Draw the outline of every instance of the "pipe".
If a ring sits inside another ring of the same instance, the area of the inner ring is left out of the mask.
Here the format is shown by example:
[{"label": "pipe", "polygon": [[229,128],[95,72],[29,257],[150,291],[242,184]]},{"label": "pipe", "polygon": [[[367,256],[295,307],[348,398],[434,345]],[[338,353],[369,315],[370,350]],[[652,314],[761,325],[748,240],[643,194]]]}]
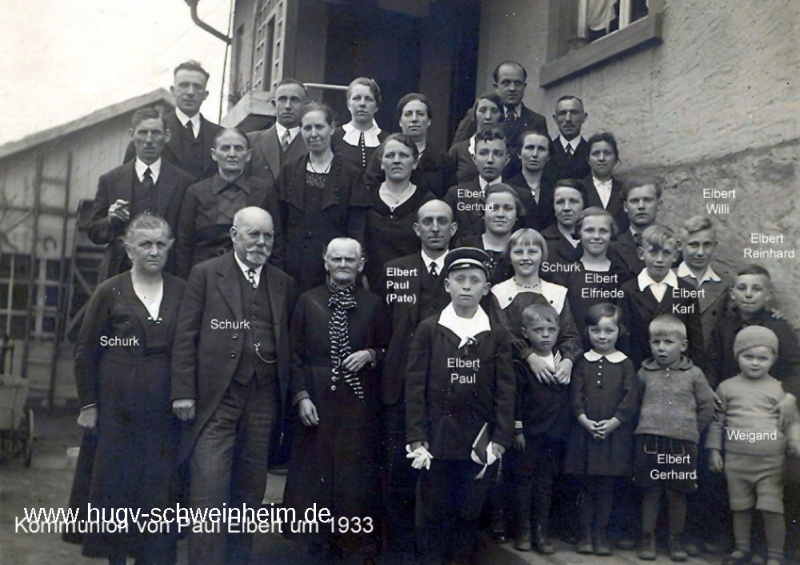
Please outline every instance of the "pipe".
[{"label": "pipe", "polygon": [[232,43],[232,38],[210,26],[210,25],[200,19],[197,10],[198,5],[200,0],[185,0],[188,6],[190,6],[192,19],[197,26],[229,45]]}]

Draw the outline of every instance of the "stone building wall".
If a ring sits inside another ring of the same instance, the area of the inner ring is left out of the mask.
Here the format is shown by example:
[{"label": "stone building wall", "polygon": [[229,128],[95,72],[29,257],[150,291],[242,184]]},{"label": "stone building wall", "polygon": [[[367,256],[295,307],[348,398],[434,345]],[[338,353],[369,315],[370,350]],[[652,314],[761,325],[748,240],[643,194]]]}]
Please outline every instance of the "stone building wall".
[{"label": "stone building wall", "polygon": [[[558,131],[552,117],[557,98],[567,93],[583,98],[589,117],[584,127],[585,137],[603,129],[614,133],[620,143],[621,162],[617,174],[648,172],[661,179],[664,192],[661,220],[674,227],[688,216],[707,211],[706,204],[729,204],[729,213],[711,214],[719,227],[719,265],[730,272],[746,262],[758,262],[772,271],[780,307],[795,326],[800,326],[800,294],[795,290],[800,281],[798,258],[752,260],[744,257],[744,248],[786,250],[800,247],[800,230],[798,165],[800,161],[800,3],[789,0],[665,0],[662,42],[623,55],[544,89],[539,87],[539,68],[546,63],[550,0],[488,0],[483,3],[484,24],[481,33],[478,92],[491,87],[491,69],[503,59],[518,59],[529,72],[526,104],[548,117],[551,134]],[[757,246],[749,242],[752,232],[782,237],[782,242]],[[703,199],[705,188],[736,191],[733,199]]]}]

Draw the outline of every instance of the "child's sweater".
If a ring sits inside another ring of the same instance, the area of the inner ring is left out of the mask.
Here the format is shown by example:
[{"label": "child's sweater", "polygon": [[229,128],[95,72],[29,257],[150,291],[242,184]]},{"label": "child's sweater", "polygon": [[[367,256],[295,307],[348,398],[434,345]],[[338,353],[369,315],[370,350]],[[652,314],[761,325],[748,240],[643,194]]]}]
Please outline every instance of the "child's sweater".
[{"label": "child's sweater", "polygon": [[654,359],[645,360],[637,375],[640,389],[641,406],[638,425],[634,433],[638,435],[650,434],[698,443],[702,432],[712,419],[714,411],[714,394],[701,370],[693,364],[689,358],[682,356],[677,368],[661,368]]},{"label": "child's sweater", "polygon": [[[779,414],[769,412],[785,397],[786,393],[778,380],[768,375],[759,379],[752,379],[738,375],[721,383],[716,391],[722,407],[716,411],[715,417],[710,426],[705,447],[734,453],[750,455],[783,455],[786,450],[786,429],[779,428]],[[785,428],[793,428],[792,433],[796,433],[798,424],[795,416],[786,420],[795,420]]]}]

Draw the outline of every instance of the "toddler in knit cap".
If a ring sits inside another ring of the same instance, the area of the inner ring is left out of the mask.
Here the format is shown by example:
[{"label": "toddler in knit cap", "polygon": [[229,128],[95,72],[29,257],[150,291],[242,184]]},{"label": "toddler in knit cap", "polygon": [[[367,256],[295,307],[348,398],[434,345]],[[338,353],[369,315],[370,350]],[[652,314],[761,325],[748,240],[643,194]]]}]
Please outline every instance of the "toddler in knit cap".
[{"label": "toddler in knit cap", "polygon": [[778,356],[779,339],[773,331],[765,327],[754,325],[743,328],[735,337],[734,348],[740,371],[738,375],[722,382],[716,391],[720,404],[710,427],[706,445],[709,450],[709,465],[713,471],[725,471],[728,487],[729,503],[732,511],[736,549],[723,562],[729,565],[749,562],[751,555],[750,541],[753,509],[761,510],[765,527],[768,550],[768,565],[778,565],[782,560],[786,533],[784,518],[784,465],[786,452],[796,456],[800,451],[800,416],[794,403],[788,413],[779,413],[776,408],[786,395],[781,382],[772,377],[769,373]]}]

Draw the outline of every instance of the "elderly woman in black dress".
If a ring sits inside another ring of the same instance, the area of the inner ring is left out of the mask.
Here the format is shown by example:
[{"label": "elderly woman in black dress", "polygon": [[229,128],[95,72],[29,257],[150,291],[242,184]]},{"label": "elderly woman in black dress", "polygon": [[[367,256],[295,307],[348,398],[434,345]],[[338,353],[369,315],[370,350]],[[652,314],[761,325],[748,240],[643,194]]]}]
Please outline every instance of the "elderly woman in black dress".
[{"label": "elderly woman in black dress", "polygon": [[[124,237],[126,251],[132,263],[131,270],[110,278],[98,286],[88,306],[78,338],[75,355],[75,372],[79,397],[82,407],[77,423],[97,432],[97,447],[89,489],[88,503],[96,509],[128,509],[152,516],[152,510],[175,505],[170,496],[179,432],[177,421],[172,414],[170,395],[170,350],[184,284],[181,280],[163,272],[172,240],[168,224],[160,217],[144,213],[133,220]],[[176,531],[142,534],[134,523],[129,523],[126,533],[87,532],[83,541],[83,553],[92,556],[106,556],[111,564],[124,564],[127,555],[133,555],[137,563],[162,564],[175,563]]]},{"label": "elderly woman in black dress", "polygon": [[175,253],[177,269],[176,274],[185,280],[194,265],[232,250],[230,231],[235,213],[248,206],[258,206],[268,211],[276,219],[275,230],[278,237],[269,262],[282,267],[283,255],[277,196],[273,186],[263,179],[247,174],[246,167],[251,155],[249,141],[245,134],[237,129],[222,129],[215,135],[211,150],[212,158],[218,165],[218,171],[214,176],[188,187],[181,205]]},{"label": "elderly woman in black dress", "polygon": [[[330,242],[324,254],[324,266],[328,276],[326,283],[301,295],[294,310],[291,324],[292,362],[290,397],[297,410],[302,426],[295,437],[283,501],[300,515],[313,506],[329,509],[338,530],[323,523],[318,535],[302,536],[315,547],[335,557],[354,552],[372,554],[376,548],[380,504],[378,459],[380,443],[379,431],[380,385],[376,365],[383,359],[389,325],[381,298],[356,285],[356,280],[364,265],[361,245],[353,239],[337,238]],[[339,527],[339,518],[350,519],[350,532]]]},{"label": "elderly woman in black dress", "polygon": [[364,77],[358,77],[351,82],[346,91],[347,107],[351,115],[351,121],[336,129],[333,138],[333,150],[364,173],[372,156],[387,136],[375,122],[374,117],[381,103],[381,93],[378,84],[372,79]]},{"label": "elderly woman in black dress", "polygon": [[422,204],[435,198],[432,194],[418,187],[411,182],[410,178],[418,163],[419,154],[416,144],[404,134],[391,134],[378,150],[382,170],[385,174],[385,179],[377,190],[372,193],[372,208],[367,212],[366,235],[367,262],[365,270],[371,290],[380,295],[386,295],[384,266],[386,262],[419,251],[420,247],[419,238],[412,229],[417,219],[417,212]]},{"label": "elderly woman in black dress", "polygon": [[301,110],[301,133],[310,153],[287,163],[282,167],[278,182],[279,199],[285,239],[285,271],[295,279],[301,292],[325,283],[325,271],[319,258],[329,240],[338,237],[351,237],[363,243],[364,238],[366,210],[371,206],[369,195],[364,186],[360,170],[331,150],[331,138],[335,126],[331,109],[325,104],[310,103]]}]

